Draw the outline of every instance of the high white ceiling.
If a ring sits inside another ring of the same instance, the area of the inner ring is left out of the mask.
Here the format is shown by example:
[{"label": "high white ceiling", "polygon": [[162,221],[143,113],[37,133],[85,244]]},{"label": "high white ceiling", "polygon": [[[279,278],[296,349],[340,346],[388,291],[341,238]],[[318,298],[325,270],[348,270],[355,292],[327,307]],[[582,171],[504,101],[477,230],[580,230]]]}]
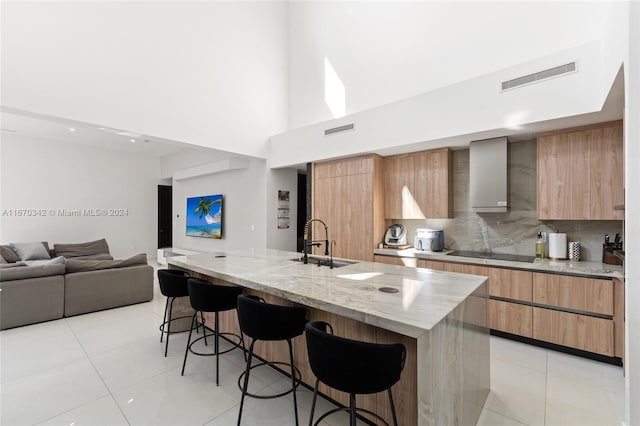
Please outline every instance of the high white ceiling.
[{"label": "high white ceiling", "polygon": [[[98,124],[85,123],[56,117],[44,116],[3,107],[0,113],[0,119],[1,135],[17,135],[25,137],[57,142],[74,143],[121,151],[158,157],[173,153],[185,148],[194,146],[153,136],[134,133],[126,130],[103,126]],[[200,149],[206,148],[196,147]]]}]

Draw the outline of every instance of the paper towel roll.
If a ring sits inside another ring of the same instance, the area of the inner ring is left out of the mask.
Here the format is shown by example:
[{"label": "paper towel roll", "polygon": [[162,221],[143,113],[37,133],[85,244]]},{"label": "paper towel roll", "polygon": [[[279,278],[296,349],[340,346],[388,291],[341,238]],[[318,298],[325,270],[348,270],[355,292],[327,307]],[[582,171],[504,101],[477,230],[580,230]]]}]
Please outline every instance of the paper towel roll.
[{"label": "paper towel roll", "polygon": [[567,235],[564,233],[549,233],[549,257],[552,259],[567,259]]}]

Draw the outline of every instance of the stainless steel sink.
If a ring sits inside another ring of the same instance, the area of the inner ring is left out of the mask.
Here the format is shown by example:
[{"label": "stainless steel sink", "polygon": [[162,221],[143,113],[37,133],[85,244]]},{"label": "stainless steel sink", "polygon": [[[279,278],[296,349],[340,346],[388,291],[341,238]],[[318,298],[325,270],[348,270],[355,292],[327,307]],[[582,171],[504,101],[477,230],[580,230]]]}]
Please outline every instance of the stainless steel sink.
[{"label": "stainless steel sink", "polygon": [[[323,257],[312,256],[308,256],[308,264],[316,266],[320,265],[321,266],[329,266],[329,258]],[[354,264],[359,263],[357,262],[333,259],[333,268],[337,268]],[[293,261],[298,262],[303,262],[303,258],[295,258],[289,260]]]}]

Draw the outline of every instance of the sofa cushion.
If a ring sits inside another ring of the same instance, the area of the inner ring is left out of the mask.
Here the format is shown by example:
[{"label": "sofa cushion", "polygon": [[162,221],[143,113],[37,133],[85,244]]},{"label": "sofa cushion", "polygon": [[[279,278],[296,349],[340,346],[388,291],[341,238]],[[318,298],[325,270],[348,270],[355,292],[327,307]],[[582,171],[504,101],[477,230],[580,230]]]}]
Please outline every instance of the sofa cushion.
[{"label": "sofa cushion", "polygon": [[28,263],[23,261],[19,261],[17,262],[0,264],[0,269],[15,268],[15,267],[28,266]]},{"label": "sofa cushion", "polygon": [[7,263],[13,263],[21,260],[19,256],[15,252],[9,245],[0,245],[0,253]]},{"label": "sofa cushion", "polygon": [[27,265],[32,266],[51,265],[60,264],[64,264],[65,262],[65,258],[61,256],[59,256],[51,259],[41,260],[34,260],[24,261]]},{"label": "sofa cushion", "polygon": [[28,266],[8,268],[0,268],[0,281],[11,281],[24,279],[58,275],[63,275],[65,272],[65,264],[56,264],[54,265]]},{"label": "sofa cushion", "polygon": [[63,256],[66,258],[94,255],[104,253],[109,254],[109,248],[105,239],[102,239],[83,243],[63,244],[54,244],[54,248],[53,250],[56,256]]},{"label": "sofa cushion", "polygon": [[41,242],[29,242],[25,243],[9,243],[14,252],[24,261],[31,260],[50,259],[49,249]]},{"label": "sofa cushion", "polygon": [[100,253],[96,254],[83,256],[78,256],[71,258],[74,260],[114,260],[113,256],[107,253]]},{"label": "sofa cushion", "polygon": [[147,259],[146,254],[138,254],[127,259],[119,260],[89,260],[67,259],[66,262],[66,273],[101,270],[106,269],[121,268],[138,265],[147,265]]}]

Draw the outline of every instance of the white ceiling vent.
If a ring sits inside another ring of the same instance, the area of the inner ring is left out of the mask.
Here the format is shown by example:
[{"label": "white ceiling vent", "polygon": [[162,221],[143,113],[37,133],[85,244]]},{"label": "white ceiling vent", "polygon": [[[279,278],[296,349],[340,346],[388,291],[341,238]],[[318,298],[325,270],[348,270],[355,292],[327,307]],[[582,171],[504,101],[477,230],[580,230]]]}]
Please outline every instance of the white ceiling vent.
[{"label": "white ceiling vent", "polygon": [[531,74],[502,82],[502,91],[513,89],[521,86],[535,83],[566,74],[577,72],[577,66],[576,61]]},{"label": "white ceiling vent", "polygon": [[324,135],[326,136],[341,132],[352,130],[354,130],[354,124],[348,124],[346,125],[345,125],[333,128],[327,129],[324,130]]}]

